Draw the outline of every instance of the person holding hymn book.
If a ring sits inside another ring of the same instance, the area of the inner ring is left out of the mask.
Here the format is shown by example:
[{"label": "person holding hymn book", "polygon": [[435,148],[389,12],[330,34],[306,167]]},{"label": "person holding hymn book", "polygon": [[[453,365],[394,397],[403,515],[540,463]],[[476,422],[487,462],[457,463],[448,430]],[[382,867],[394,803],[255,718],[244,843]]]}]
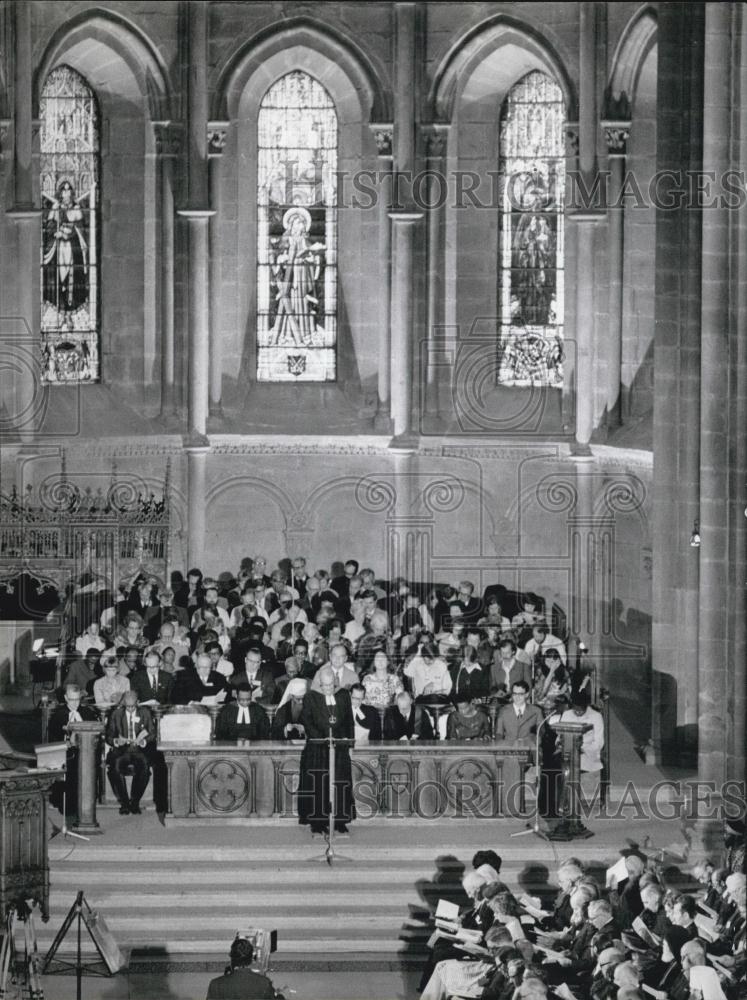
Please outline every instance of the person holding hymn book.
[{"label": "person holding hymn book", "polygon": [[[155,721],[149,708],[137,705],[137,693],[128,690],[124,696],[122,705],[112,711],[107,725],[106,740],[111,748],[107,756],[108,773],[111,785],[119,802],[121,814],[137,814],[141,812],[139,803],[148,783],[156,749],[156,732]],[[133,772],[131,791],[128,796],[125,775],[131,768]]]},{"label": "person holding hymn book", "polygon": [[221,703],[226,700],[228,692],[228,685],[226,679],[220,674],[213,670],[210,658],[207,654],[201,653],[195,658],[195,668],[185,670],[176,675],[172,695],[172,703],[179,705],[184,705],[192,703],[204,704],[208,705]]}]

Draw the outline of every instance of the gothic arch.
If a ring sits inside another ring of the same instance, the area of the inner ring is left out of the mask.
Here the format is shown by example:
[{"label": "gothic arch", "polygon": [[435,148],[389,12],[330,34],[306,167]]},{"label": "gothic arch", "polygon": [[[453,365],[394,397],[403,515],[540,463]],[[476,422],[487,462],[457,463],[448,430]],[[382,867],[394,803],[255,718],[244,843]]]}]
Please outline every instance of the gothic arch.
[{"label": "gothic arch", "polygon": [[[371,121],[391,121],[393,104],[390,85],[383,83],[384,71],[374,67],[370,60],[354,42],[329,28],[306,17],[298,17],[283,21],[281,27],[274,26],[241,43],[228,59],[218,77],[214,91],[212,114],[216,120],[235,118],[241,98],[250,79],[263,94],[281,73],[268,71],[267,62],[282,62],[282,55],[301,48],[320,55],[330,68],[328,72],[340,71],[348,78],[358,95],[358,101],[364,114],[368,113]],[[286,71],[297,67],[289,59]],[[319,82],[328,87],[328,81],[319,76]]]},{"label": "gothic arch", "polygon": [[506,80],[499,80],[495,73],[491,73],[496,92],[506,89],[520,77],[533,68],[539,69],[553,77],[562,90],[568,116],[572,119],[576,106],[575,92],[564,63],[555,48],[537,27],[504,14],[498,14],[469,30],[451,47],[436,71],[428,98],[428,111],[433,121],[451,121],[461,92],[481,65],[489,62],[494,54],[509,46],[524,56],[524,66],[514,68],[508,63],[503,70]]},{"label": "gothic arch", "polygon": [[208,491],[206,497],[206,510],[224,494],[236,488],[251,488],[263,493],[273,501],[284,518],[286,525],[292,518],[296,511],[296,505],[290,497],[284,490],[270,482],[254,476],[244,475],[237,475],[221,481]]},{"label": "gothic arch", "polygon": [[632,105],[639,72],[652,46],[656,43],[657,27],[656,11],[651,5],[645,5],[631,19],[621,35],[612,59],[609,83],[607,90],[608,114],[616,118],[625,107],[629,110]]},{"label": "gothic arch", "polygon": [[173,116],[173,103],[168,82],[168,74],[164,63],[148,36],[137,26],[119,14],[102,8],[95,8],[81,12],[64,22],[47,41],[38,60],[33,87],[34,114],[38,114],[41,89],[50,70],[65,59],[67,52],[80,43],[98,43],[118,56],[133,74],[141,94],[145,98],[151,120],[166,120]]}]

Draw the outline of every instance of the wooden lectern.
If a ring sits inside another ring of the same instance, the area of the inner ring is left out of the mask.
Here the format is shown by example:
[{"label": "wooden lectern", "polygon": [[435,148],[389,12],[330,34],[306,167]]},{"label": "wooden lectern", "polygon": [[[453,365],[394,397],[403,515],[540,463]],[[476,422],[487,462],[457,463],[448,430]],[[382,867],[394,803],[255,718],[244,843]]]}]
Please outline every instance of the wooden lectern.
[{"label": "wooden lectern", "polygon": [[585,733],[592,729],[591,724],[584,722],[560,721],[556,723],[551,722],[550,726],[561,738],[562,763],[561,767],[562,781],[560,792],[559,823],[547,836],[549,840],[568,841],[575,839],[586,839],[595,835],[583,825],[580,818],[580,780],[581,772],[580,763],[582,740]]},{"label": "wooden lectern", "polygon": [[0,771],[0,910],[3,920],[18,907],[23,911],[29,899],[40,906],[43,921],[49,920],[49,866],[48,862],[47,801],[51,785],[65,776],[63,770],[18,770]]},{"label": "wooden lectern", "polygon": [[78,822],[71,828],[76,832],[87,835],[103,833],[96,818],[96,808],[97,774],[99,754],[99,739],[104,730],[103,723],[96,721],[70,722],[69,727],[72,742],[78,749],[77,759],[78,779]]}]

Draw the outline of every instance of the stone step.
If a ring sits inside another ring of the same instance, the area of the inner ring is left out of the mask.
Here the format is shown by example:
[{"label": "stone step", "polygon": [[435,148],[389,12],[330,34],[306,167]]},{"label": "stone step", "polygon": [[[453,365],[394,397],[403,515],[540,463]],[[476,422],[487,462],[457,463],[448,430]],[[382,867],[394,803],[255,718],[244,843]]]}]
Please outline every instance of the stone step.
[{"label": "stone step", "polygon": [[[324,957],[330,955],[344,956],[359,955],[374,955],[421,958],[427,955],[426,936],[420,940],[403,940],[394,936],[378,937],[373,935],[352,941],[346,937],[308,938],[301,935],[295,938],[288,934],[278,940],[278,950],[273,957],[273,965],[287,958],[294,959],[299,953]],[[190,958],[199,953],[211,956],[220,956],[225,964],[228,948],[237,928],[234,926],[229,934],[223,933],[221,937],[159,938],[158,945],[154,945],[152,937],[133,938],[125,948],[131,952],[137,952],[138,961],[148,962],[152,955],[167,962],[172,955],[183,955]],[[54,935],[37,935],[42,958],[52,943]],[[89,958],[97,954],[90,940],[82,942],[82,954]],[[70,949],[70,939],[64,942],[65,949]],[[125,950],[122,940],[117,939],[121,950]],[[64,959],[65,955],[61,950],[59,958]],[[68,960],[75,960],[68,954]]]},{"label": "stone step", "polygon": [[[244,910],[287,913],[312,911],[324,915],[345,910],[352,914],[400,912],[411,905],[421,909],[426,909],[418,900],[415,888],[366,889],[365,895],[356,890],[343,890],[308,893],[306,886],[301,894],[298,889],[279,892],[237,888],[217,892],[162,888],[151,890],[140,890],[134,899],[131,889],[123,892],[121,886],[110,886],[86,890],[86,898],[91,906],[109,914],[119,910],[182,910],[186,908],[203,911],[224,908],[228,905],[235,911]],[[52,888],[63,893],[65,889],[54,882]],[[71,887],[66,894],[74,894],[75,890]]]},{"label": "stone step", "polygon": [[[369,933],[387,936],[406,928],[418,937],[429,932],[425,923],[408,917],[406,913],[386,914],[366,914],[360,911],[340,910],[325,914],[323,922],[311,923],[308,914],[265,913],[259,909],[238,907],[228,913],[222,907],[189,913],[173,910],[147,913],[147,935],[158,935],[157,941],[166,936],[220,935],[233,934],[242,923],[248,926],[264,926],[268,924],[282,933],[309,938],[330,937],[360,938]],[[133,940],[154,941],[144,933],[144,919],[138,908],[133,907],[131,913],[101,910],[112,932],[126,934],[128,946],[132,946]],[[69,908],[50,907],[50,924],[54,927],[61,924]]]},{"label": "stone step", "polygon": [[[70,846],[66,850],[50,848],[50,865],[65,861],[88,866],[97,863],[173,863],[236,864],[266,868],[267,862],[299,864],[324,851],[325,841],[305,840],[291,846],[258,846],[230,847],[226,846],[164,847],[86,844],[71,855]],[[464,844],[443,842],[436,849],[431,845],[390,846],[378,847],[359,843],[354,836],[349,840],[336,842],[336,849],[354,858],[356,866],[380,864],[387,867],[393,862],[418,862],[434,869],[437,858],[450,856],[467,865],[476,848],[465,848]],[[553,862],[546,844],[532,837],[522,838],[518,843],[526,842],[526,846],[514,846],[510,843],[498,843],[497,850],[503,860],[504,867],[528,862],[545,864],[552,868]],[[610,862],[618,855],[607,846],[596,847],[584,841],[583,858],[585,863]],[[560,857],[572,855],[574,844],[560,848]],[[486,831],[485,844],[497,839]]]}]

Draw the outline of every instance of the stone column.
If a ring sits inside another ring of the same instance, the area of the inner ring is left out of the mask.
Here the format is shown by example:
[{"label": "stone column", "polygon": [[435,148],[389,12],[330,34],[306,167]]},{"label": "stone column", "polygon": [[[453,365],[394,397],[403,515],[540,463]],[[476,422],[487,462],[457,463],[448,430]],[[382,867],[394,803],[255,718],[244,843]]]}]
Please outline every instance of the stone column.
[{"label": "stone column", "polygon": [[[391,337],[390,363],[391,369],[391,413],[395,445],[407,448],[412,447],[413,353],[413,259],[415,228],[423,213],[413,211],[410,183],[403,185],[401,195],[403,203],[400,208],[400,193],[395,200],[396,207],[389,214],[392,225],[391,282],[391,310],[390,315]],[[416,34],[416,3],[402,2],[395,5],[395,38],[396,44],[395,77],[394,169],[396,183],[397,175],[412,176],[415,168],[415,124]]]},{"label": "stone column", "polygon": [[[700,359],[700,503],[698,693],[698,778],[720,784],[726,779],[727,722],[729,710],[727,670],[744,670],[744,664],[733,663],[729,654],[728,617],[728,578],[730,562],[727,510],[728,492],[728,412],[723,399],[728,386],[730,362],[728,338],[730,323],[730,210],[715,199],[702,212],[701,346]],[[731,121],[732,5],[705,4],[703,170],[721,178],[731,166],[730,157]],[[746,433],[743,426],[736,433]]]},{"label": "stone column", "polygon": [[422,212],[390,212],[393,227],[392,246],[391,337],[391,414],[393,423],[394,439],[393,443],[405,447],[412,447],[412,406],[413,360],[412,330],[413,326],[413,251],[416,225],[422,217]]},{"label": "stone column", "polygon": [[13,207],[6,213],[16,224],[17,239],[15,256],[18,277],[15,286],[18,331],[9,346],[17,355],[17,374],[14,378],[12,413],[21,442],[25,445],[33,443],[40,392],[39,357],[40,304],[39,300],[40,212],[34,200],[34,133],[39,124],[32,119],[32,68],[31,7],[29,0],[18,0],[13,4],[14,62],[13,102],[14,142]]},{"label": "stone column", "polygon": [[[698,550],[688,544],[695,519],[699,516],[699,490],[701,270],[702,212],[679,201],[671,208],[666,206],[668,186],[662,185],[656,215],[654,417],[653,545],[652,614],[652,733],[647,762],[660,763],[668,757],[694,766],[698,723],[698,659],[699,567]],[[657,166],[660,174],[702,170],[702,104],[704,15],[703,4],[675,3],[660,5],[658,40]]]},{"label": "stone column", "polygon": [[188,396],[188,442],[199,447],[205,445],[209,404],[209,338],[210,334],[209,257],[208,224],[213,212],[208,207],[207,130],[208,122],[207,61],[207,5],[205,0],[195,0],[188,4],[189,38],[188,206],[177,213],[187,220],[189,235],[189,299]]},{"label": "stone column", "polygon": [[204,558],[206,529],[206,472],[208,447],[190,446],[187,450],[187,498],[188,542],[187,546],[188,556],[187,561],[189,566],[201,567]]},{"label": "stone column", "polygon": [[103,833],[96,817],[96,790],[99,756],[99,742],[104,728],[102,722],[83,721],[71,723],[69,728],[78,749],[77,765],[78,777],[78,821],[73,828],[76,832],[88,835]]},{"label": "stone column", "polygon": [[176,416],[175,379],[174,304],[174,186],[173,163],[181,148],[181,136],[171,121],[153,122],[155,134],[158,168],[160,227],[160,283],[159,292],[161,339],[161,401],[160,418],[169,423],[173,422]]},{"label": "stone column", "polygon": [[[576,388],[575,395],[576,413],[575,436],[573,451],[576,456],[587,456],[591,454],[590,445],[594,424],[595,352],[594,296],[594,226],[603,216],[595,205],[580,205],[571,217],[576,224]],[[586,0],[580,4],[579,49],[579,116],[578,129],[579,141],[578,164],[580,177],[584,182],[587,190],[592,190],[596,172],[596,4]]]},{"label": "stone column", "polygon": [[378,166],[379,278],[381,293],[381,309],[379,315],[379,350],[377,396],[377,410],[374,420],[374,428],[378,431],[391,434],[392,428],[390,409],[390,366],[391,254],[391,225],[389,214],[392,202],[392,158],[393,124],[377,123],[371,125],[378,151]]},{"label": "stone column", "polygon": [[396,79],[395,102],[394,145],[396,170],[403,173],[415,171],[415,131],[414,120],[415,116],[416,74],[416,12],[417,4],[413,2],[396,2],[395,7],[395,75]]},{"label": "stone column", "polygon": [[439,346],[443,340],[444,317],[444,294],[443,279],[445,268],[445,212],[448,189],[445,166],[449,125],[444,123],[433,123],[424,127],[428,181],[426,197],[427,215],[427,357],[424,412],[428,420],[429,430],[439,426],[442,420],[440,394],[442,375],[441,362],[444,356]]},{"label": "stone column", "polygon": [[[561,402],[561,412],[563,432],[569,435],[573,433],[575,428],[576,384],[576,371],[577,367],[576,346],[573,332],[575,328],[575,294],[577,274],[576,245],[576,228],[571,222],[573,210],[578,207],[572,203],[566,206],[564,235],[565,261],[564,277],[565,289],[565,311],[564,320],[565,346],[563,366],[564,374]],[[567,121],[564,128],[565,166],[567,174],[578,170],[578,122]]]},{"label": "stone column", "polygon": [[609,176],[607,215],[608,227],[609,289],[608,316],[608,365],[606,415],[608,428],[619,427],[623,420],[622,389],[622,366],[623,276],[624,256],[624,211],[621,199],[622,187],[625,170],[626,144],[631,123],[622,121],[604,121],[603,125],[608,152]]},{"label": "stone column", "polygon": [[209,176],[210,206],[214,213],[209,222],[210,280],[210,323],[209,416],[210,420],[220,425],[223,420],[222,397],[222,332],[219,320],[221,312],[222,292],[221,272],[220,209],[221,190],[220,179],[220,167],[223,151],[225,147],[229,122],[215,121],[208,124],[207,140],[209,164]]}]

